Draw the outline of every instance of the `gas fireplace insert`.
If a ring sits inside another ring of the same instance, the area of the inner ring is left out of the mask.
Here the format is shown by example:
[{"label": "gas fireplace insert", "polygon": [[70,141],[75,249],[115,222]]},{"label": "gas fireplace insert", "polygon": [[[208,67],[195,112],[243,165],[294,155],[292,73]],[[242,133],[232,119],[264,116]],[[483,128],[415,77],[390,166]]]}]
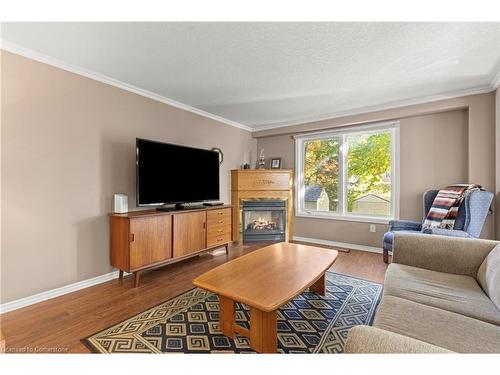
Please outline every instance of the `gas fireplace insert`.
[{"label": "gas fireplace insert", "polygon": [[286,217],[286,201],[282,200],[277,200],[262,199],[258,200],[253,200],[243,201],[242,208],[242,226],[243,242],[280,241],[285,241]]}]

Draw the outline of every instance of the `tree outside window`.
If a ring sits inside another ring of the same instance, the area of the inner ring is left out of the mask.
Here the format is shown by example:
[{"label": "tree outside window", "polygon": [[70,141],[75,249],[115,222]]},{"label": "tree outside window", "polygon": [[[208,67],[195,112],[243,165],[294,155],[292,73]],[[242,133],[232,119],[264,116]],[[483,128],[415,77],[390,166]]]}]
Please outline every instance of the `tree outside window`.
[{"label": "tree outside window", "polygon": [[395,138],[394,126],[376,130],[341,132],[334,133],[330,136],[323,134],[319,137],[309,136],[302,140],[298,139],[301,162],[298,168],[302,176],[299,188],[302,201],[298,204],[300,208],[308,213],[318,211],[340,215],[355,215],[375,217],[391,217],[394,211],[393,180],[394,176],[393,165],[393,154]]}]

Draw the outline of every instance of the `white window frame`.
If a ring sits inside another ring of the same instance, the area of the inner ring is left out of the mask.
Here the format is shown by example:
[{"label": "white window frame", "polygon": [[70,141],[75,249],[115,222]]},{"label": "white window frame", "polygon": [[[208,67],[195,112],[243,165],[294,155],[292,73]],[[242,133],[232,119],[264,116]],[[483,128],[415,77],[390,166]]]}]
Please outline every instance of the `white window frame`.
[{"label": "white window frame", "polygon": [[[338,220],[386,224],[391,220],[395,220],[399,219],[400,181],[400,173],[399,166],[400,162],[399,137],[399,129],[400,125],[398,121],[389,122],[347,127],[336,130],[331,130],[295,136],[295,197],[296,201],[295,210],[296,217],[303,217]],[[374,216],[349,213],[346,208],[346,188],[347,172],[345,167],[347,160],[346,152],[347,148],[346,136],[351,135],[373,133],[381,131],[392,131],[391,154],[391,212],[390,216]],[[335,212],[308,210],[304,208],[304,197],[305,193],[304,170],[305,142],[312,140],[327,139],[334,137],[339,138],[339,190],[338,194],[339,202],[339,211]]]}]

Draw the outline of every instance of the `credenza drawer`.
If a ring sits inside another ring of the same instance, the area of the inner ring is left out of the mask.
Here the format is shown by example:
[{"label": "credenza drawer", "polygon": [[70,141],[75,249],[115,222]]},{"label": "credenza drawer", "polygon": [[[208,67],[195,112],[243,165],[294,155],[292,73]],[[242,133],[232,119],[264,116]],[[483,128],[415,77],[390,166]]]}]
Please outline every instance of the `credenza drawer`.
[{"label": "credenza drawer", "polygon": [[211,237],[218,236],[225,234],[230,234],[231,232],[232,227],[230,222],[229,222],[218,225],[212,225],[207,227],[207,237]]},{"label": "credenza drawer", "polygon": [[232,209],[228,208],[227,209],[209,210],[207,212],[207,222],[208,224],[213,223],[218,223],[221,219],[230,222],[231,216],[231,210]]},{"label": "credenza drawer", "polygon": [[226,218],[220,217],[222,218],[211,219],[213,220],[207,220],[207,228],[210,229],[216,227],[222,227],[227,225],[231,225],[231,218],[229,217],[224,217]]},{"label": "credenza drawer", "polygon": [[215,246],[219,244],[222,245],[227,243],[231,241],[231,232],[228,233],[219,235],[217,235],[207,236],[207,247],[210,247]]}]

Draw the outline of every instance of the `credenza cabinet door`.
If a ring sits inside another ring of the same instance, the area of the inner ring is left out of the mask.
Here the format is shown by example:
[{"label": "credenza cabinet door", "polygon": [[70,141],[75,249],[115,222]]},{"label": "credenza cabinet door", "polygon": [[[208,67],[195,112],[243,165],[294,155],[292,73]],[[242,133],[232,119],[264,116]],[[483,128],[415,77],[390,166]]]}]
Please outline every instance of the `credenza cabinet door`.
[{"label": "credenza cabinet door", "polygon": [[206,211],[201,212],[181,213],[173,215],[173,257],[181,257],[206,248]]},{"label": "credenza cabinet door", "polygon": [[156,216],[141,218],[134,218],[130,220],[130,268],[133,270],[172,258],[172,216]]}]

